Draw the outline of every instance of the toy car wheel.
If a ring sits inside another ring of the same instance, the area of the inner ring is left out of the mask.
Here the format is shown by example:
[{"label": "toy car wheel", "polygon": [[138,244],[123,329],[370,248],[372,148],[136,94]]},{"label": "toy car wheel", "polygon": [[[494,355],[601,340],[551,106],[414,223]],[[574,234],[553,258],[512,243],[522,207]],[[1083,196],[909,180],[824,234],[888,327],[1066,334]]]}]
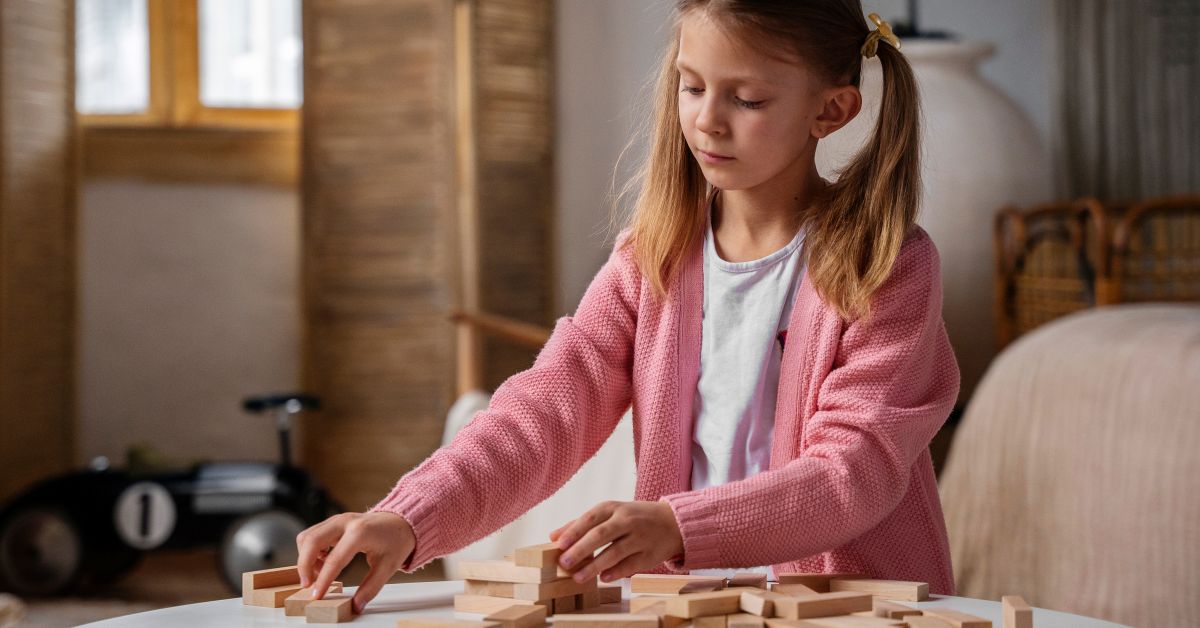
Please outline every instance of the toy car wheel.
[{"label": "toy car wheel", "polygon": [[0,579],[10,591],[26,595],[50,595],[68,590],[77,582],[83,570],[83,543],[78,527],[63,511],[53,507],[33,505],[11,512],[0,525]]},{"label": "toy car wheel", "polygon": [[221,572],[228,586],[234,591],[240,593],[242,572],[252,571],[296,564],[299,557],[295,537],[307,527],[301,519],[290,512],[279,510],[269,510],[245,516],[233,522],[226,531],[220,547],[219,556]]}]

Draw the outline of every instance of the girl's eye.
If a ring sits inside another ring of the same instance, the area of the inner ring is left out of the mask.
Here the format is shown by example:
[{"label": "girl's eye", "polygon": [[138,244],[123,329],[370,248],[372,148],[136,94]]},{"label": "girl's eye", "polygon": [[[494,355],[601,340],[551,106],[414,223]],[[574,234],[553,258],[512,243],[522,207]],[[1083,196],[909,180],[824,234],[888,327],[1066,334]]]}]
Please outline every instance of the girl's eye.
[{"label": "girl's eye", "polygon": [[[762,107],[765,101],[745,101],[735,96],[735,101],[742,107],[748,109],[757,109]],[[694,95],[697,95],[703,92],[703,89],[699,88],[685,87],[680,91]]]}]

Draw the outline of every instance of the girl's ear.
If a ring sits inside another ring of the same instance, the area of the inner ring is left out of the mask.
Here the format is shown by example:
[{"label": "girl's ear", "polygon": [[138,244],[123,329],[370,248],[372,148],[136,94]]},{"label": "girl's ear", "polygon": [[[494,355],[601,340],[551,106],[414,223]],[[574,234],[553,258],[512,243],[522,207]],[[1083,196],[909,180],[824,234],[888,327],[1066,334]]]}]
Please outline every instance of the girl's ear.
[{"label": "girl's ear", "polygon": [[819,139],[827,136],[849,123],[860,111],[862,104],[861,94],[858,88],[852,85],[846,85],[828,88],[821,93],[822,103],[821,113],[814,119],[811,129],[812,135]]}]

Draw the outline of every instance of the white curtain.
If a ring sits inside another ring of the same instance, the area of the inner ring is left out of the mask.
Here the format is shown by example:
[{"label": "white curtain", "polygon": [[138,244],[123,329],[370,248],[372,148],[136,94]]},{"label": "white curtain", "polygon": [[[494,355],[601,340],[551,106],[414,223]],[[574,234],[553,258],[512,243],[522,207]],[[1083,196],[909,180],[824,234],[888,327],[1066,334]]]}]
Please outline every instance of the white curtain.
[{"label": "white curtain", "polygon": [[1200,193],[1200,28],[1200,0],[1053,0],[1056,41],[1055,85],[1055,122],[1052,138],[1056,166],[1056,194],[1060,199],[1093,195],[1107,202],[1122,203],[1171,194]]}]

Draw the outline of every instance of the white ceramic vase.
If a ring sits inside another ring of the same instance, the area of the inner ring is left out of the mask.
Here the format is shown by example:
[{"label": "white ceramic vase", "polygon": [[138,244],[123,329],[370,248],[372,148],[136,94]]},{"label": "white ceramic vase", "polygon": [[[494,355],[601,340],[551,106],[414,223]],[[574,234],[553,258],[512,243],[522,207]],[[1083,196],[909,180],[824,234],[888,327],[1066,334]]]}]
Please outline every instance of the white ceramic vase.
[{"label": "white ceramic vase", "polygon": [[[994,248],[992,241],[993,215],[1004,204],[1028,205],[1047,201],[1052,181],[1046,150],[1033,123],[1012,100],[978,74],[978,63],[994,53],[994,45],[983,42],[908,39],[902,42],[902,50],[912,65],[921,92],[922,122],[923,197],[918,222],[930,233],[939,250],[944,292],[944,317],[962,374],[960,401],[964,406],[995,352],[995,321],[993,301]],[[837,171],[863,146],[877,119],[881,90],[881,68],[877,58],[864,62],[862,87],[863,109],[851,123],[818,143],[817,167],[825,178],[836,181]]]}]

